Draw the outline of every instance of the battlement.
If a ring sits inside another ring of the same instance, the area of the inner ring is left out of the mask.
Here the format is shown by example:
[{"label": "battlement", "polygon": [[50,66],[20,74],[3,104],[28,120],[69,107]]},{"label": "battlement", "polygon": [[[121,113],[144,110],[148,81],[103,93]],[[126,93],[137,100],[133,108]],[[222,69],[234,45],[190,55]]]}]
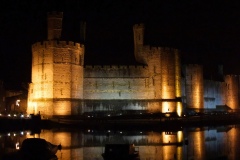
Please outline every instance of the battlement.
[{"label": "battlement", "polygon": [[85,65],[84,68],[89,69],[140,69],[145,68],[146,70],[147,66],[145,65]]},{"label": "battlement", "polygon": [[77,49],[84,48],[84,45],[82,44],[70,41],[61,41],[51,40],[53,41],[48,41],[38,42],[32,45],[32,49],[33,51],[46,48],[50,48],[54,47],[59,48],[68,48]]},{"label": "battlement", "polygon": [[164,47],[157,47],[148,45],[144,45],[143,47],[143,51],[149,51],[147,52],[152,51],[153,52],[154,51],[169,52],[178,52],[179,50],[174,48]]},{"label": "battlement", "polygon": [[54,11],[52,12],[48,12],[48,18],[62,18],[63,16],[63,12],[58,12]]},{"label": "battlement", "polygon": [[202,67],[202,65],[198,64],[185,64],[186,67]]},{"label": "battlement", "polygon": [[144,28],[145,25],[142,23],[138,24],[133,25],[134,30],[136,28]]},{"label": "battlement", "polygon": [[239,75],[225,75],[226,78],[234,78],[239,77]]},{"label": "battlement", "polygon": [[160,52],[162,49],[162,47],[155,47],[148,45],[144,45],[143,48],[143,52]]}]

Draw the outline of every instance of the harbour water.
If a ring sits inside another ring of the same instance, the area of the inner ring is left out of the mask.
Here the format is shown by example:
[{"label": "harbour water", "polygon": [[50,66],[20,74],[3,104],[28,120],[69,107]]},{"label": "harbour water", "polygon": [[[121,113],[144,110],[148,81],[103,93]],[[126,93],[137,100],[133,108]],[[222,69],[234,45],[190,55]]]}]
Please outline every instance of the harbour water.
[{"label": "harbour water", "polygon": [[55,154],[59,160],[103,160],[102,156],[105,144],[122,144],[127,143],[134,144],[137,149],[138,149],[141,160],[171,160],[169,159],[186,160],[223,159],[234,160],[240,159],[239,149],[240,147],[240,125],[229,125],[225,126],[216,126],[194,127],[189,127],[185,128],[179,127],[176,129],[153,128],[152,130],[130,129],[126,130],[116,129],[102,129],[102,130],[74,128],[61,128],[41,129],[37,131],[25,130],[9,131],[0,133],[0,153],[1,157],[6,154],[15,153],[20,146],[25,138],[42,138],[54,144],[62,144],[62,149]]}]

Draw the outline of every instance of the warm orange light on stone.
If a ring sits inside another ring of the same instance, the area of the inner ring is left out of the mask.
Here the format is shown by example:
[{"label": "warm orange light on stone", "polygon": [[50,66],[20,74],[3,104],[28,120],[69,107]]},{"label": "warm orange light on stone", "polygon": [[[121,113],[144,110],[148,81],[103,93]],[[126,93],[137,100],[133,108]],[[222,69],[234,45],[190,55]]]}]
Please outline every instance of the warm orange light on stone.
[{"label": "warm orange light on stone", "polygon": [[176,102],[176,106],[177,110],[176,108],[177,114],[177,115],[181,117],[183,114],[183,109],[182,102]]}]

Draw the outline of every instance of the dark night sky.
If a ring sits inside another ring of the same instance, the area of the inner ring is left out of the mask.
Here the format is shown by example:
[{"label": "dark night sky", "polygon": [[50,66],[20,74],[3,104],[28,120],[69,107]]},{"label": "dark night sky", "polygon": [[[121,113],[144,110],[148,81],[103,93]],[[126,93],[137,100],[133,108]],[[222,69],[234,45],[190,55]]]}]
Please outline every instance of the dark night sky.
[{"label": "dark night sky", "polygon": [[46,20],[48,11],[64,11],[62,40],[80,41],[80,21],[86,21],[87,25],[86,43],[85,64],[128,64],[132,63],[133,57],[133,39],[132,26],[137,23],[144,23],[146,27],[145,34],[145,44],[150,44],[154,46],[167,46],[182,49],[182,63],[198,63],[210,66],[220,64],[224,64],[224,72],[227,74],[240,74],[239,54],[240,34],[240,6],[238,1],[221,0],[201,1],[188,0],[184,1],[178,0],[96,0],[84,0],[80,1],[72,0],[44,0],[29,1],[1,0],[0,21],[0,78],[7,84],[18,84],[31,82],[31,45],[36,42],[45,40],[47,39]]}]

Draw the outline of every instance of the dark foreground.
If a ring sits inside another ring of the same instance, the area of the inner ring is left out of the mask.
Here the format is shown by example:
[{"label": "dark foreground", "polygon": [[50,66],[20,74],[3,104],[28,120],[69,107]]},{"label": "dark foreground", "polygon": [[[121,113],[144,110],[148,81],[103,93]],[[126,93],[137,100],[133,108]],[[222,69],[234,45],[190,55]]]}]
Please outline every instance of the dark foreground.
[{"label": "dark foreground", "polygon": [[155,115],[141,116],[132,115],[130,116],[125,116],[103,117],[98,117],[94,118],[75,116],[56,116],[50,119],[40,119],[41,115],[37,115],[32,118],[26,119],[0,118],[0,130],[13,130],[26,129],[24,130],[30,129],[47,128],[66,127],[70,127],[86,129],[93,128],[97,129],[118,128],[133,129],[139,128],[143,129],[162,128],[169,129],[182,127],[195,126],[195,127],[200,126],[214,126],[221,125],[240,124],[240,114],[227,114],[225,115],[202,115],[182,117],[159,117]]}]

